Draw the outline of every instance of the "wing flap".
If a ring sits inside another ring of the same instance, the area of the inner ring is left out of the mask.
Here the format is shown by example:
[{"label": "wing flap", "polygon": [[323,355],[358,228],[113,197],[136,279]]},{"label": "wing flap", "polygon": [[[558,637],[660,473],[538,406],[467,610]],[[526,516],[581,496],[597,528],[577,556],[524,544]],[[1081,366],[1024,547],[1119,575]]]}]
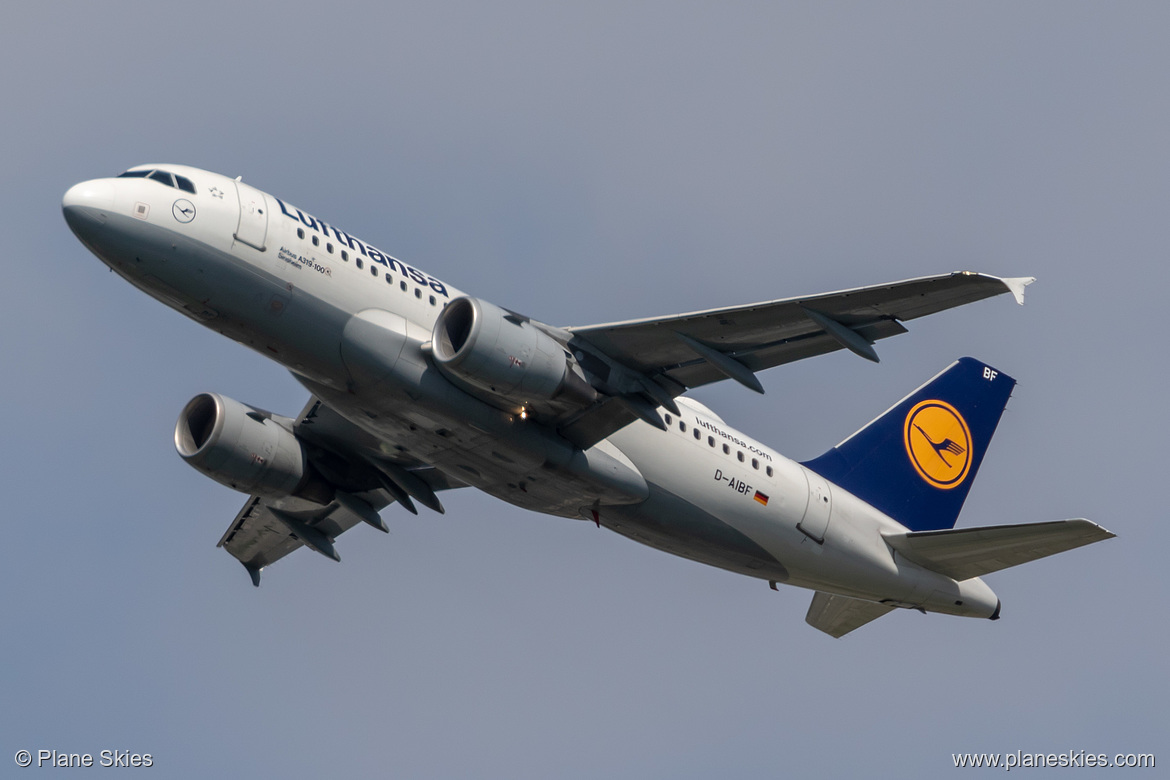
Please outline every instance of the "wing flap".
[{"label": "wing flap", "polygon": [[983,575],[1114,537],[1113,533],[1086,519],[1070,519],[1062,521],[915,532],[885,535],[885,539],[890,546],[916,563],[960,581]]},{"label": "wing flap", "polygon": [[893,606],[817,591],[814,596],[806,615],[806,621],[809,625],[834,637],[839,638],[862,626],[887,614],[896,607]]}]

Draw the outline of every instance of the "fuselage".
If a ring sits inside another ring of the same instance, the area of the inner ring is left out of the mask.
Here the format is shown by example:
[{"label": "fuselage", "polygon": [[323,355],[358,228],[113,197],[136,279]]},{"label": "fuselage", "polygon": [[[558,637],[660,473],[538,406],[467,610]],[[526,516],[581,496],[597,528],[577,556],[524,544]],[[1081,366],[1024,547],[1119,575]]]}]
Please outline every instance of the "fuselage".
[{"label": "fuselage", "polygon": [[989,617],[998,600],[979,578],[958,582],[906,560],[883,541],[883,533],[905,533],[899,523],[805,467],[726,424],[705,406],[682,396],[678,414],[665,413],[666,431],[637,420],[585,451],[575,447],[549,428],[485,401],[448,380],[434,365],[428,350],[437,317],[461,291],[300,208],[227,177],[179,164],[133,168],[121,177],[82,182],[65,193],[64,208],[69,225],[90,250],[124,279],[172,308],[286,366],[303,385],[346,419],[380,439],[388,456],[439,469],[453,478],[523,508],[594,522],[652,547],[741,574],[847,596],[952,614]]}]

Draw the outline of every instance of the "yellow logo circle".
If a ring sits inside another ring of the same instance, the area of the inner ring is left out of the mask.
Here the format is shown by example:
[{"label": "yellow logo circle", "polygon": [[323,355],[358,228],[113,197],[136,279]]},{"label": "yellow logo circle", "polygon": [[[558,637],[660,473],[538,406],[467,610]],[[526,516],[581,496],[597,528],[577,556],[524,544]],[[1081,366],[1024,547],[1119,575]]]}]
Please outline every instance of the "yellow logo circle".
[{"label": "yellow logo circle", "polygon": [[965,420],[953,406],[940,400],[926,400],[915,405],[907,415],[904,428],[904,445],[910,460],[918,474],[928,483],[937,488],[950,489],[962,484],[969,472],[972,444],[970,432]]}]

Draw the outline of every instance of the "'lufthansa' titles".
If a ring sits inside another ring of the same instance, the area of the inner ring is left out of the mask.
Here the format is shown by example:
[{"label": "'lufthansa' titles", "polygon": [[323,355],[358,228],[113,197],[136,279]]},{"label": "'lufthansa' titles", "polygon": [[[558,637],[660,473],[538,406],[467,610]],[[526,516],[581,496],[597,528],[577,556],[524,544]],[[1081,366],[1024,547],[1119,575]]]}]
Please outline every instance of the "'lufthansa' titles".
[{"label": "'lufthansa' titles", "polygon": [[390,256],[311,215],[306,214],[299,209],[288,205],[278,198],[274,197],[284,215],[308,228],[324,235],[328,239],[334,236],[339,243],[377,263],[412,280],[417,284],[426,286],[445,297],[450,297],[447,289],[441,281]]}]

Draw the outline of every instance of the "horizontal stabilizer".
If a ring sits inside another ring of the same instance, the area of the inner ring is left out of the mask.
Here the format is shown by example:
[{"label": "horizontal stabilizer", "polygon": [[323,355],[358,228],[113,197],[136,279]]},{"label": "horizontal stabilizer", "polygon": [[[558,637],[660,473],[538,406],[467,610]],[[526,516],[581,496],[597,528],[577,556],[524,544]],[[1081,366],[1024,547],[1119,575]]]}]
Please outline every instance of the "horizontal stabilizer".
[{"label": "horizontal stabilizer", "polygon": [[813,627],[834,637],[838,638],[892,611],[895,607],[888,605],[817,591],[814,596],[806,616],[806,622]]},{"label": "horizontal stabilizer", "polygon": [[983,575],[1110,538],[1116,535],[1084,518],[1051,522],[926,531],[884,535],[886,542],[905,557],[927,568],[960,581]]}]

